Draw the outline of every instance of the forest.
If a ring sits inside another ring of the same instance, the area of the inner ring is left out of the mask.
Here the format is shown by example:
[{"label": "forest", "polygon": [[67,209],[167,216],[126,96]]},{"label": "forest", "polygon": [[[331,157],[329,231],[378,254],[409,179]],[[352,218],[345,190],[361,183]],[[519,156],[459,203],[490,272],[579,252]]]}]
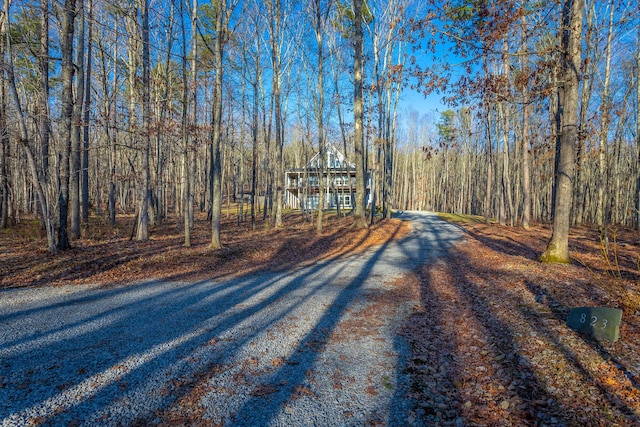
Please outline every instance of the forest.
[{"label": "forest", "polygon": [[[594,223],[601,231],[612,225],[640,228],[640,16],[636,2],[623,0],[466,1],[400,0],[307,1],[279,0],[158,1],[144,0],[3,0],[0,27],[0,229],[35,218],[46,233],[48,251],[66,250],[88,230],[90,217],[99,216],[113,226],[122,215],[136,215],[135,239],[148,240],[151,227],[172,220],[181,228],[186,246],[190,245],[196,212],[206,213],[211,226],[210,247],[221,248],[220,219],[224,203],[237,203],[238,222],[256,228],[256,217],[262,216],[271,227],[283,227],[284,170],[301,167],[329,141],[357,166],[355,221],[366,227],[364,192],[366,171],[371,171],[372,210],[388,217],[392,210],[425,210],[480,215],[504,225],[529,227],[531,222],[553,222],[553,230]],[[405,102],[410,93],[442,98],[437,110],[426,103]]]}]

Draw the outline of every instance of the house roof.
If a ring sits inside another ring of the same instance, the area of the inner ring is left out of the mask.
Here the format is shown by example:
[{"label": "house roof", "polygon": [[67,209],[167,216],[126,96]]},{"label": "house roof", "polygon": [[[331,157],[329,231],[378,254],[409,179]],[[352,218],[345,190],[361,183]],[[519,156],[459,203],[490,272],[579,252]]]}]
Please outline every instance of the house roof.
[{"label": "house roof", "polygon": [[[343,153],[338,150],[334,145],[329,142],[325,143],[326,151],[325,149],[326,159],[325,165],[328,165],[328,169],[352,170],[356,168],[354,163],[346,163],[346,158]],[[319,169],[318,160],[320,156],[320,152],[318,152],[310,159],[305,168],[291,168],[286,171],[292,171],[315,170]],[[332,157],[333,155],[333,163],[331,163]]]}]

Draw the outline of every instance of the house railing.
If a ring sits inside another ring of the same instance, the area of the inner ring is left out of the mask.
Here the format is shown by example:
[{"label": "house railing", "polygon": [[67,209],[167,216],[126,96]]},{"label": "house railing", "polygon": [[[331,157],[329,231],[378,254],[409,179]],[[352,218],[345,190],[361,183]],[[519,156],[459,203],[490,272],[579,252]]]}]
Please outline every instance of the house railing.
[{"label": "house railing", "polygon": [[[310,179],[308,180],[303,178],[301,179],[288,179],[287,186],[290,189],[303,188],[308,186],[312,188],[316,188],[320,187],[318,179]],[[347,179],[340,178],[337,177],[330,180],[325,180],[324,185],[325,187],[340,188],[344,188],[355,187],[356,183],[355,177],[351,177],[351,182]]]}]

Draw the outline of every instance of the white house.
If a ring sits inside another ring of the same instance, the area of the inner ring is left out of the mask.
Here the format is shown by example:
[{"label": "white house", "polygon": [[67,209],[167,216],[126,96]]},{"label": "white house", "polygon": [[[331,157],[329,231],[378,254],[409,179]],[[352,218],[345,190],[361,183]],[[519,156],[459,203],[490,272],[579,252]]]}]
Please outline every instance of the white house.
[{"label": "white house", "polygon": [[[309,161],[306,167],[287,170],[285,180],[285,207],[296,209],[318,209],[320,196],[320,178],[324,183],[324,191],[325,209],[336,209],[339,203],[340,209],[351,209],[355,204],[356,169],[355,164],[347,162],[344,155],[331,144],[327,142],[325,152],[324,170],[321,178],[320,167],[320,154],[318,153]],[[368,204],[370,186],[368,183],[365,199]],[[370,173],[367,173],[366,182],[369,183]]]}]

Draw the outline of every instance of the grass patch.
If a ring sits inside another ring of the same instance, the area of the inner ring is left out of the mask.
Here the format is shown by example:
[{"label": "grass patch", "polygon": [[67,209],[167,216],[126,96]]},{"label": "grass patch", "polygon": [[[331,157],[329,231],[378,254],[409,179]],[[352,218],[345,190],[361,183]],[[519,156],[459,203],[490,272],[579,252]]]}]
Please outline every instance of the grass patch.
[{"label": "grass patch", "polygon": [[448,222],[456,224],[463,224],[484,223],[485,221],[484,216],[472,215],[455,214],[438,212],[438,217]]}]

